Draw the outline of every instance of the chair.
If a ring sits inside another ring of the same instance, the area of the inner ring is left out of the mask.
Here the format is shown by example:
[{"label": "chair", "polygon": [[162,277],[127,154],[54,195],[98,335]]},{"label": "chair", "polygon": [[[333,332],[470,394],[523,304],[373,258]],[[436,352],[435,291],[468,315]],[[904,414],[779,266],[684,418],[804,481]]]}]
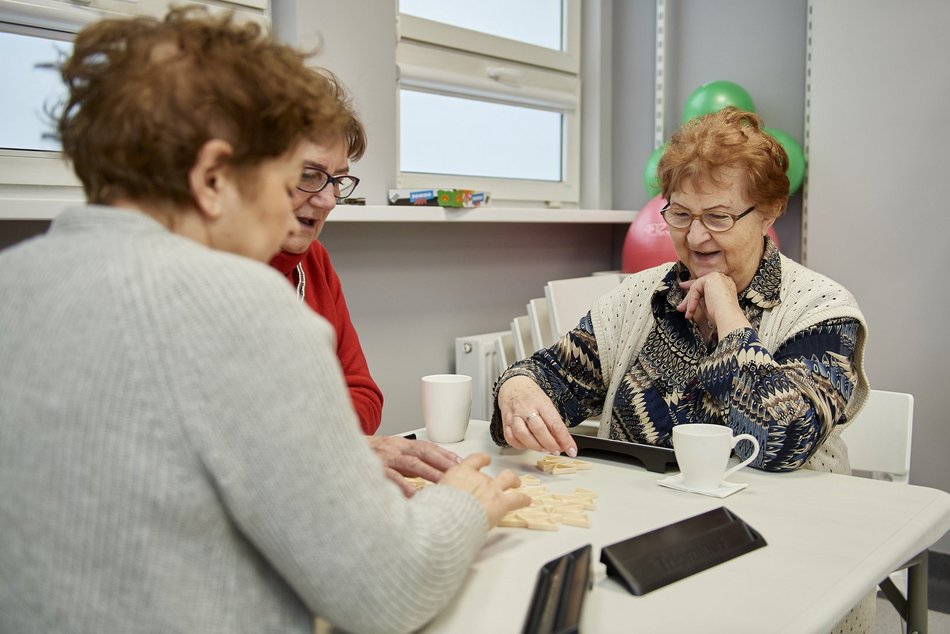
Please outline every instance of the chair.
[{"label": "chair", "polygon": [[496,360],[497,376],[499,376],[514,362],[515,352],[514,338],[511,332],[503,331],[495,338]]},{"label": "chair", "polygon": [[523,315],[513,319],[511,323],[511,327],[514,345],[514,361],[519,361],[525,358],[534,352],[531,339],[530,322],[528,315]]},{"label": "chair", "polygon": [[[868,400],[859,415],[842,431],[841,436],[847,446],[850,463],[855,475],[866,474],[870,477],[909,485],[914,398],[911,394],[870,389]],[[893,573],[880,584],[883,592],[906,621],[906,603],[908,572],[906,567]],[[920,562],[915,560],[907,564],[917,566]]]},{"label": "chair", "polygon": [[596,300],[601,296],[616,287],[621,281],[621,276],[617,274],[603,274],[584,277],[549,281],[545,287],[545,294],[548,304],[552,330],[555,338],[562,336],[575,327],[580,319],[589,311]]},{"label": "chair", "polygon": [[550,347],[554,342],[554,335],[551,329],[551,325],[548,302],[547,298],[537,298],[529,301],[527,305],[527,310],[530,326],[532,345],[533,350],[535,351]]},{"label": "chair", "polygon": [[457,373],[472,376],[472,418],[482,420],[490,420],[493,409],[492,387],[499,375],[498,340],[502,335],[510,334],[508,330],[460,337],[455,338],[455,360]]},{"label": "chair", "polygon": [[877,390],[871,390],[866,405],[859,415],[844,429],[841,435],[847,446],[852,469],[869,473],[877,479],[884,479],[905,484],[909,483],[913,418],[913,396],[909,394]]}]

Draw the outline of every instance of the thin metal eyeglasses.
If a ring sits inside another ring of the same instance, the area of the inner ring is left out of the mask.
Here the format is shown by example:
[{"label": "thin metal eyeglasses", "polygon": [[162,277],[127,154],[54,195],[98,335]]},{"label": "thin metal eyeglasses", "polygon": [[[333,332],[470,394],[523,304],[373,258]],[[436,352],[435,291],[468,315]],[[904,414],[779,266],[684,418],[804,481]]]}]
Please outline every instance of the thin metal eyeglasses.
[{"label": "thin metal eyeglasses", "polygon": [[334,196],[338,199],[345,199],[353,193],[360,181],[358,177],[350,175],[333,176],[324,170],[316,167],[305,167],[296,188],[310,194],[316,194],[323,190],[327,185],[332,184]]},{"label": "thin metal eyeglasses", "polygon": [[738,220],[755,211],[755,204],[740,214],[736,215],[727,212],[709,211],[698,214],[679,208],[671,208],[669,204],[659,212],[670,227],[678,229],[684,229],[689,228],[697,217],[707,229],[713,232],[724,232],[730,230]]}]

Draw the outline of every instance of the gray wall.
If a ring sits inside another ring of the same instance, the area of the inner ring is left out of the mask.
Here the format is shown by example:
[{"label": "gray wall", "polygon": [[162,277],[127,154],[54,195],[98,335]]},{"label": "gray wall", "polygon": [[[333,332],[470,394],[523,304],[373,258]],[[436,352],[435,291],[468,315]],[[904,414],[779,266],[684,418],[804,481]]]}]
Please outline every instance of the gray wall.
[{"label": "gray wall", "polygon": [[[511,318],[524,313],[528,299],[543,296],[543,286],[548,280],[585,275],[619,265],[619,246],[625,228],[611,225],[472,223],[329,223],[322,236],[344,285],[349,306],[372,372],[385,396],[381,433],[396,433],[421,426],[420,377],[427,374],[454,371],[454,337],[498,331],[509,327]],[[396,0],[274,0],[274,21],[280,38],[310,49],[321,47],[314,63],[334,70],[349,88],[368,131],[368,152],[352,169],[362,180],[359,191],[369,204],[385,204],[387,190],[396,186],[397,137]]]},{"label": "gray wall", "polygon": [[[801,143],[803,139],[805,64],[806,0],[669,0],[667,6],[666,53],[666,110],[664,118],[666,139],[679,127],[684,102],[696,88],[709,81],[728,80],[737,83],[748,91],[767,126],[782,129]],[[642,171],[654,144],[653,116],[656,4],[653,0],[614,0],[614,90],[613,119],[614,133],[614,207],[621,209],[639,209],[648,199],[642,181]],[[797,260],[801,258],[801,191],[790,199],[788,211],[775,225],[783,253]]]},{"label": "gray wall", "polygon": [[[457,336],[504,329],[529,298],[541,296],[544,281],[618,267],[623,228],[607,225],[331,223],[323,235],[340,275],[373,372],[385,393],[383,433],[394,433],[420,425],[419,376],[454,369],[453,339]],[[939,172],[909,189],[893,187],[894,175],[875,180],[884,189],[858,204],[850,200],[823,217],[839,216],[835,245],[812,264],[853,288],[872,320],[871,377],[876,386],[914,392],[918,399],[913,482],[947,488],[945,449],[950,443],[942,415],[950,406],[944,385],[949,352],[944,341],[923,333],[940,332],[937,320],[947,309],[943,293],[928,290],[948,268],[947,249],[940,243],[940,205],[913,205],[916,196],[948,182]],[[747,88],[768,125],[782,129],[802,142],[804,91],[806,0],[669,0],[667,130],[678,124],[683,102],[696,86],[713,79],[730,79]],[[611,113],[613,208],[638,210],[647,200],[640,173],[653,145],[654,0],[617,0],[612,3],[613,99]],[[359,35],[360,55],[335,54],[347,39],[327,40],[322,63],[335,69],[354,91],[370,128],[370,154],[356,166],[360,175],[378,183],[367,192],[383,192],[395,178],[388,162],[395,154],[395,142],[383,119],[373,113],[374,102],[395,103],[393,62],[373,66],[370,55],[395,42],[384,23],[393,15],[366,11],[376,0],[306,2],[322,27],[350,38]],[[901,257],[876,258],[880,252],[891,256],[895,242],[882,240],[895,233],[907,262],[927,263],[918,276],[884,276],[901,295],[880,294],[873,275],[840,267],[847,257],[859,257],[866,244],[881,275],[898,270],[890,267]],[[800,193],[777,228],[785,253],[800,258]],[[0,222],[0,247],[43,230],[45,223]],[[935,82],[929,66],[905,65],[915,90]],[[875,195],[885,202],[876,224],[857,223],[851,209],[863,215]],[[893,151],[883,155],[872,146],[856,159],[889,168],[896,164]],[[895,210],[911,210],[927,230],[889,223]],[[288,28],[298,29],[303,41],[314,43],[314,30],[295,15],[287,16]],[[915,314],[891,308],[908,293],[921,309]],[[916,162],[907,164],[907,182],[917,183]],[[850,244],[849,256],[834,257],[835,250]],[[946,95],[926,105],[936,109],[949,100]],[[901,345],[911,331],[915,337],[909,348]],[[933,139],[947,141],[945,125]],[[899,156],[914,157],[914,148]],[[903,122],[906,111],[892,118]],[[867,12],[863,4],[851,13]]]},{"label": "gray wall", "polygon": [[[807,215],[807,263],[841,281],[856,295],[868,322],[867,367],[872,387],[915,394],[911,483],[950,490],[950,427],[946,423],[950,400],[947,384],[950,373],[950,343],[944,334],[950,305],[945,288],[950,265],[946,203],[950,198],[950,182],[945,174],[950,136],[946,105],[950,102],[950,83],[944,70],[935,70],[934,63],[943,64],[950,56],[946,30],[950,22],[950,5],[944,0],[917,0],[912,12],[902,0],[881,0],[870,5],[860,0],[814,0],[810,142],[811,173],[809,177]],[[950,534],[935,549],[950,552]],[[857,26],[853,17],[860,12],[861,19]]]},{"label": "gray wall", "polygon": [[525,313],[525,305],[530,298],[543,297],[543,286],[548,280],[575,277],[610,268],[614,255],[611,245],[612,225],[474,224],[444,223],[329,223],[321,240],[327,247],[346,291],[347,300],[373,375],[385,397],[381,433],[394,433],[420,427],[421,423],[420,378],[427,374],[454,371],[454,337],[508,329],[511,318]]}]

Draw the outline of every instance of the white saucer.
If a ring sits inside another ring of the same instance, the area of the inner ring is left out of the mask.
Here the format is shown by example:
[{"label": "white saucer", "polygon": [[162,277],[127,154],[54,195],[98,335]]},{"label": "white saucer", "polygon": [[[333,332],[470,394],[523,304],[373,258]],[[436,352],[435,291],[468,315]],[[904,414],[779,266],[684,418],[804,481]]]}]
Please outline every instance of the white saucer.
[{"label": "white saucer", "polygon": [[747,487],[749,483],[736,483],[723,480],[718,488],[709,490],[703,490],[691,488],[684,485],[682,481],[682,473],[677,473],[656,481],[659,485],[677,490],[720,498],[724,498]]}]

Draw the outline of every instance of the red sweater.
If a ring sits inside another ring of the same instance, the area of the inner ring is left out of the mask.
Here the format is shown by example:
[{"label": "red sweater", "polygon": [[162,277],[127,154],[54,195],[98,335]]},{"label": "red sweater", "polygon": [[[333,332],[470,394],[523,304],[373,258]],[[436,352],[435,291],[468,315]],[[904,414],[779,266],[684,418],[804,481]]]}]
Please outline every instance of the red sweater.
[{"label": "red sweater", "polygon": [[380,427],[383,398],[381,391],[372,378],[355,329],[351,321],[339,279],[331,263],[328,253],[321,243],[315,240],[304,254],[279,253],[270,262],[271,266],[283,273],[296,289],[298,282],[296,267],[298,263],[302,263],[306,280],[304,301],[315,311],[329,321],[336,331],[337,353],[349,390],[351,400],[359,418],[364,434],[373,434]]}]

